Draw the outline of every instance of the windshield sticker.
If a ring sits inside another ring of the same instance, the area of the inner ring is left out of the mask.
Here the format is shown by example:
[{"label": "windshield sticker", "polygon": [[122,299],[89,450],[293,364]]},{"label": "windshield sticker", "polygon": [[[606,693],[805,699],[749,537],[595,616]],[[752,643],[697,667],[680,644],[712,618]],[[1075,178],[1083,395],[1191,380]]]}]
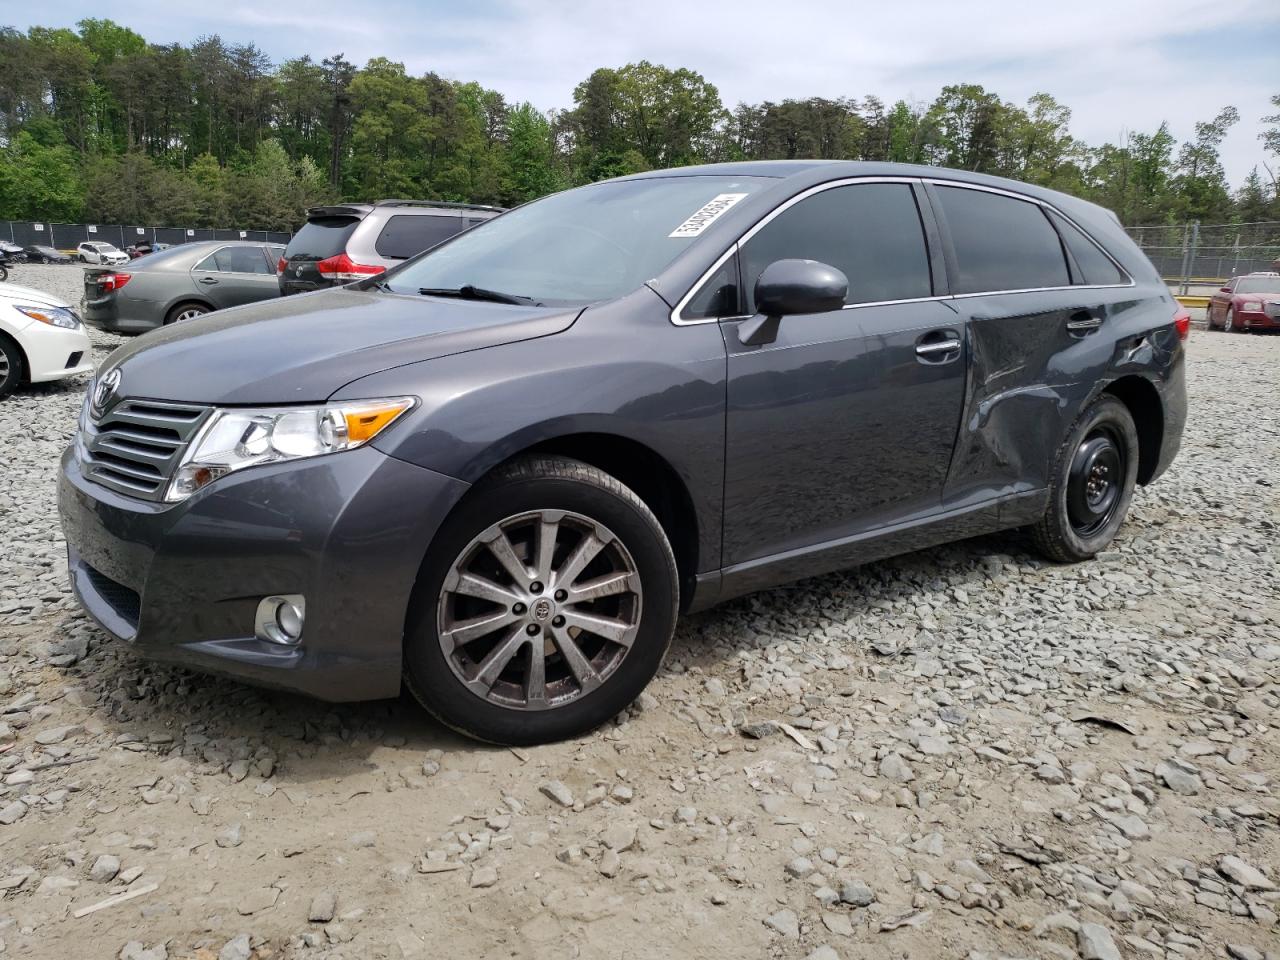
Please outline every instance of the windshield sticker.
[{"label": "windshield sticker", "polygon": [[747,193],[723,193],[716,196],[693,214],[669,234],[669,238],[681,238],[696,237],[718,218],[726,212],[734,205],[746,197]]}]

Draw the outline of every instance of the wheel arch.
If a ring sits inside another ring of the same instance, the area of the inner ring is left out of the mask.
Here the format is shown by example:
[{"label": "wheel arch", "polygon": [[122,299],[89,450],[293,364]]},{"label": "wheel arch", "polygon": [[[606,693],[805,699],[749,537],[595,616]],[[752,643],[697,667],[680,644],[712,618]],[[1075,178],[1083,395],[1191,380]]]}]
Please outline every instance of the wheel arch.
[{"label": "wheel arch", "polygon": [[1102,389],[1101,394],[1113,396],[1125,405],[1133,419],[1139,441],[1139,457],[1137,482],[1142,485],[1149,483],[1156,473],[1163,443],[1165,424],[1165,414],[1163,402],[1157,389],[1147,378],[1136,375],[1126,375],[1110,382]]},{"label": "wheel arch", "polygon": [[170,316],[181,307],[188,305],[199,305],[211,312],[217,309],[210,301],[197,295],[185,294],[174,299],[165,307],[162,318],[162,325],[170,323]]},{"label": "wheel arch", "polygon": [[631,437],[605,430],[586,430],[533,438],[512,452],[509,448],[486,462],[480,470],[468,473],[465,479],[474,486],[515,460],[532,455],[556,455],[583,462],[609,474],[634,491],[653,512],[667,537],[676,560],[682,605],[690,599],[699,561],[699,518],[687,484],[669,461],[650,446]]}]

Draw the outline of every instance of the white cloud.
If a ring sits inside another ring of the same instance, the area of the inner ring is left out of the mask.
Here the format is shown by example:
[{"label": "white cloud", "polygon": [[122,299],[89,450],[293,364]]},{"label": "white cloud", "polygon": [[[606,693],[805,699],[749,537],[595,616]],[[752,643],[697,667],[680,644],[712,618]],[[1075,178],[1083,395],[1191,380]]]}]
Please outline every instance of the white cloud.
[{"label": "white cloud", "polygon": [[979,0],[901,4],[804,0],[740,0],[698,3],[693,0],[474,0],[465,4],[404,0],[313,0],[297,8],[241,2],[218,8],[117,1],[108,12],[77,0],[58,5],[64,22],[104,13],[155,40],[188,42],[200,33],[218,32],[231,41],[253,41],[277,59],[308,53],[317,59],[340,50],[358,64],[376,55],[404,61],[413,72],[432,70],[453,78],[474,80],[544,108],[569,106],[574,86],[598,66],[617,66],[640,59],[693,68],[718,86],[725,103],[817,95],[929,101],[945,83],[975,82],[1019,103],[1036,91],[1049,92],[1073,109],[1073,133],[1091,143],[1117,139],[1124,130],[1152,130],[1165,119],[1178,139],[1191,136],[1195,121],[1210,118],[1225,104],[1237,105],[1243,118],[1223,148],[1228,174],[1235,183],[1264,158],[1257,137],[1269,95],[1280,91],[1275,50],[1280,49],[1280,7],[1268,0],[1074,0],[1067,4],[1029,3],[1025,0]]}]

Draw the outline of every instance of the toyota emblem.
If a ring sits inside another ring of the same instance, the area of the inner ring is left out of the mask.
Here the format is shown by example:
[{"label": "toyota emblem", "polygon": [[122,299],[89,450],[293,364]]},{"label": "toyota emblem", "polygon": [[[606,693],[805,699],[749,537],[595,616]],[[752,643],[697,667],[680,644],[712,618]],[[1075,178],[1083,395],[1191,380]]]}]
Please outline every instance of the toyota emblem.
[{"label": "toyota emblem", "polygon": [[121,380],[120,370],[116,368],[111,370],[100,378],[95,386],[92,401],[93,407],[100,413],[104,411],[106,406],[118,388]]}]

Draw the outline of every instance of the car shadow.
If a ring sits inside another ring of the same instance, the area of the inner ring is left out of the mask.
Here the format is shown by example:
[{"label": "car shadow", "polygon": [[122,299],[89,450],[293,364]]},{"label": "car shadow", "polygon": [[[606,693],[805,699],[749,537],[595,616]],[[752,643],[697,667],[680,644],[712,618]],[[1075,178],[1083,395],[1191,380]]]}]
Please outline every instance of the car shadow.
[{"label": "car shadow", "polygon": [[[80,688],[79,698],[115,744],[143,744],[166,757],[181,756],[198,767],[269,757],[284,764],[273,782],[280,788],[371,771],[417,770],[432,751],[478,755],[506,749],[469,740],[437,721],[406,692],[391,700],[333,704],[286,692],[248,686],[235,680],[141,659],[124,643],[110,638],[78,612],[66,614],[56,628],[58,636],[88,636],[88,653],[62,675]],[[760,648],[795,640],[814,630],[815,599],[821,606],[821,616],[836,621],[864,618],[884,599],[924,601],[946,586],[987,581],[995,563],[1039,564],[1018,533],[1000,533],[917,552],[742,597],[680,620],[670,654],[651,690],[661,700],[662,680],[695,668],[712,673],[730,653],[749,646]],[[776,620],[795,614],[796,628],[778,628]],[[851,636],[853,647],[869,645],[875,637]]]}]

